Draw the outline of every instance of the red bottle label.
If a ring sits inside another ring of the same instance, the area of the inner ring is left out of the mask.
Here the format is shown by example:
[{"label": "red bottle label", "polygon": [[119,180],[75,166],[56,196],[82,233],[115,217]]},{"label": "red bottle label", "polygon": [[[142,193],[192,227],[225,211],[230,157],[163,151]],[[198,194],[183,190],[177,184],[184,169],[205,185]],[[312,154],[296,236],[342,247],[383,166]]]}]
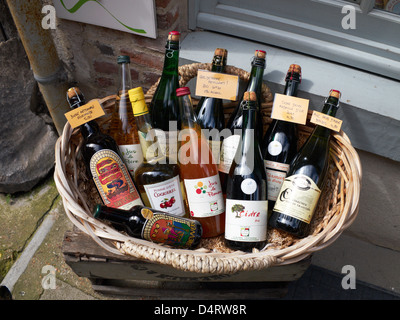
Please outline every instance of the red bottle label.
[{"label": "red bottle label", "polygon": [[118,154],[111,150],[107,149],[103,149],[95,153],[90,160],[90,169],[95,183],[101,197],[105,205],[116,208],[125,209],[129,209],[135,205],[143,205],[143,204],[125,165],[122,161]]}]

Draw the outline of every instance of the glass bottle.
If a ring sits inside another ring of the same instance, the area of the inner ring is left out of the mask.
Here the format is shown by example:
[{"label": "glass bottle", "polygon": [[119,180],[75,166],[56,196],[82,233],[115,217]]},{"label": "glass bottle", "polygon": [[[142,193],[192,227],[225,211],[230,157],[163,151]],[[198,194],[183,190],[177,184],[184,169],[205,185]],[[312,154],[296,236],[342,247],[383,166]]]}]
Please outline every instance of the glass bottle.
[{"label": "glass bottle", "polygon": [[[92,120],[80,126],[80,131],[83,138],[81,153],[89,176],[93,178],[95,184],[98,192],[104,204],[111,207],[124,209],[128,209],[136,205],[143,205],[142,201],[130,174],[126,166],[121,158],[118,146],[112,137],[103,133],[95,120]],[[73,109],[77,108],[86,104],[84,97],[78,87],[73,87],[67,90],[67,99],[70,106]]]},{"label": "glass bottle", "polygon": [[152,122],[157,134],[159,142],[164,154],[165,154],[172,160],[177,161],[177,142],[178,128],[180,128],[181,124],[178,101],[176,95],[176,89],[179,88],[179,77],[178,70],[180,42],[179,43],[180,35],[179,31],[170,31],[168,37],[166,46],[163,70],[159,83],[151,101],[150,108]]},{"label": "glass bottle", "polygon": [[[225,127],[225,121],[223,109],[223,100],[218,98],[208,97],[201,97],[197,106],[198,113],[197,114],[197,121],[202,129],[206,129],[211,131],[208,140],[215,159],[219,163],[221,143],[222,138],[218,135]],[[217,48],[214,53],[211,71],[222,73],[225,71],[225,67],[227,63],[227,50],[222,48]],[[218,130],[218,134],[211,134],[213,129]]]},{"label": "glass bottle", "polygon": [[129,90],[129,97],[132,104],[132,109],[136,120],[144,158],[143,162],[137,169],[135,173],[135,181],[145,205],[153,208],[157,210],[162,210],[177,216],[186,216],[187,211],[184,203],[184,199],[182,194],[183,184],[180,179],[180,174],[179,165],[175,163],[170,163],[169,158],[162,153],[153,129],[148,108],[146,104],[143,89],[140,87]]},{"label": "glass bottle", "polygon": [[119,83],[115,105],[115,109],[111,117],[110,128],[109,133],[117,143],[123,159],[132,177],[134,176],[134,172],[143,160],[143,157],[137,130],[135,119],[132,112],[129,100],[128,91],[132,88],[130,68],[130,57],[124,55],[122,56],[118,56],[117,61],[119,68]]},{"label": "glass bottle", "polygon": [[158,210],[138,205],[128,210],[116,209],[101,205],[96,205],[93,215],[98,220],[111,222],[115,230],[124,231],[129,235],[133,237],[138,238],[179,248],[187,248],[191,249],[196,247],[200,243],[202,232],[202,225],[197,221],[172,215]]},{"label": "glass bottle", "polygon": [[184,183],[188,205],[191,217],[201,222],[203,229],[203,237],[213,237],[223,233],[225,225],[225,206],[217,167],[208,143],[200,128],[196,120],[191,100],[190,90],[187,86],[176,90],[179,101],[182,120],[182,126],[179,135],[180,146],[178,156],[181,176]]},{"label": "glass bottle", "polygon": [[[269,222],[270,226],[290,233],[300,238],[307,236],[309,232],[310,223],[319,199],[329,167],[329,146],[331,130],[323,126],[317,125],[307,140],[301,148],[291,163],[287,176],[283,183],[271,215]],[[336,90],[331,90],[329,95],[324,104],[322,113],[334,117],[338,109],[339,104],[340,92]]]},{"label": "glass bottle", "polygon": [[266,173],[258,139],[256,134],[257,100],[255,92],[245,92],[242,103],[243,117],[243,125],[242,140],[237,151],[237,162],[234,158],[227,181],[226,200],[226,217],[225,240],[228,247],[235,250],[250,251],[254,248],[261,249],[267,244],[267,221],[268,215],[267,182]]},{"label": "glass bottle", "polygon": [[[297,133],[297,125],[294,123],[281,120],[273,119],[263,139],[262,146],[262,153],[264,160],[267,173],[268,183],[268,191],[269,209],[272,210],[282,185],[290,166],[290,164],[297,152],[297,144],[298,140]],[[284,91],[284,94],[290,96],[296,96],[299,84],[301,83],[301,66],[293,64],[289,68],[286,77],[286,83]]]},{"label": "glass bottle", "polygon": [[[224,139],[222,143],[220,156],[219,171],[223,190],[225,193],[227,179],[234,156],[235,157],[237,148],[239,144],[243,121],[243,115],[241,107],[241,103],[243,99],[243,95],[239,100],[239,104],[228,120],[226,127],[231,131],[232,135],[229,137]],[[246,91],[248,92],[252,91],[256,93],[258,105],[257,114],[257,121],[256,125],[257,135],[260,138],[263,134],[263,126],[261,110],[261,104],[263,100],[262,93],[263,76],[266,64],[266,52],[262,50],[256,50],[251,65],[252,66],[249,80]]]}]

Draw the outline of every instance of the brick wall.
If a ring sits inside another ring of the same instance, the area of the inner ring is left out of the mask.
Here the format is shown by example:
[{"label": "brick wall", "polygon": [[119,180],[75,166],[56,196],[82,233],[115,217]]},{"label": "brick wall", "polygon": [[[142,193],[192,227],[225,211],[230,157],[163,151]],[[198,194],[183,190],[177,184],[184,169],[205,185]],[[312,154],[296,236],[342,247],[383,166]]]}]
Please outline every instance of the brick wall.
[{"label": "brick wall", "polygon": [[[155,83],[161,74],[164,59],[165,43],[169,31],[176,30],[181,32],[183,39],[187,31],[187,0],[155,0],[157,21],[157,38],[153,39],[124,32],[87,24],[61,19],[57,19],[57,28],[52,31],[54,39],[59,55],[67,70],[71,85],[79,85],[88,100],[93,98],[105,96],[116,93],[116,87],[118,83],[118,66],[116,62],[117,56],[122,54],[131,56],[131,71],[133,86],[142,86],[145,92]],[[43,4],[52,4],[51,0],[43,0]]]}]

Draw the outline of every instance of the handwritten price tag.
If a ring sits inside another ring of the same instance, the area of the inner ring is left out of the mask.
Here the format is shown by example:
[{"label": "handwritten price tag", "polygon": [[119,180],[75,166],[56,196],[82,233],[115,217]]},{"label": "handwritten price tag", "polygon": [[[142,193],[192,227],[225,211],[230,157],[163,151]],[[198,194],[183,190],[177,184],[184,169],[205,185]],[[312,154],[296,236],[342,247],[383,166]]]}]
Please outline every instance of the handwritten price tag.
[{"label": "handwritten price tag", "polygon": [[237,100],[239,77],[236,75],[230,75],[228,74],[211,72],[206,70],[198,70],[196,86],[196,95],[201,96],[217,98],[229,100]]},{"label": "handwritten price tag", "polygon": [[65,113],[65,115],[72,128],[75,128],[83,124],[100,117],[105,114],[98,100],[92,100],[86,104],[82,106]]},{"label": "handwritten price tag", "polygon": [[308,108],[309,104],[309,100],[296,97],[279,94],[275,94],[275,96],[271,116],[271,118],[286,121],[305,125],[306,123]]},{"label": "handwritten price tag", "polygon": [[310,122],[315,124],[318,125],[323,126],[337,132],[339,132],[341,128],[342,122],[342,120],[316,111],[313,111],[312,118],[311,116]]}]

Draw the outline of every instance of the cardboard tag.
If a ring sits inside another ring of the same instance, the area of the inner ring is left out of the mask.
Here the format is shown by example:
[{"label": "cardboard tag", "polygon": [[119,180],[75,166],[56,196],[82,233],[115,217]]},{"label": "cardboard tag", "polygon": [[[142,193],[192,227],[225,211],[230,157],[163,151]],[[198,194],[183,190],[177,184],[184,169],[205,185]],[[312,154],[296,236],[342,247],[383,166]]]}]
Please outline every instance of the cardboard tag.
[{"label": "cardboard tag", "polygon": [[98,100],[95,99],[82,106],[65,113],[65,115],[72,128],[76,128],[83,124],[100,117],[104,115],[105,113],[100,104]]},{"label": "cardboard tag", "polygon": [[343,121],[339,119],[325,114],[320,112],[314,111],[313,110],[312,118],[311,116],[310,122],[330,129],[334,131],[339,132],[341,128],[342,122]]},{"label": "cardboard tag", "polygon": [[196,95],[201,96],[217,98],[235,101],[237,98],[238,92],[239,78],[237,75],[233,75],[221,73],[212,72],[205,70],[198,70],[196,88]]},{"label": "cardboard tag", "polygon": [[271,116],[271,118],[300,124],[304,125],[306,124],[308,108],[309,104],[309,100],[287,95],[279,94],[275,94]]}]

